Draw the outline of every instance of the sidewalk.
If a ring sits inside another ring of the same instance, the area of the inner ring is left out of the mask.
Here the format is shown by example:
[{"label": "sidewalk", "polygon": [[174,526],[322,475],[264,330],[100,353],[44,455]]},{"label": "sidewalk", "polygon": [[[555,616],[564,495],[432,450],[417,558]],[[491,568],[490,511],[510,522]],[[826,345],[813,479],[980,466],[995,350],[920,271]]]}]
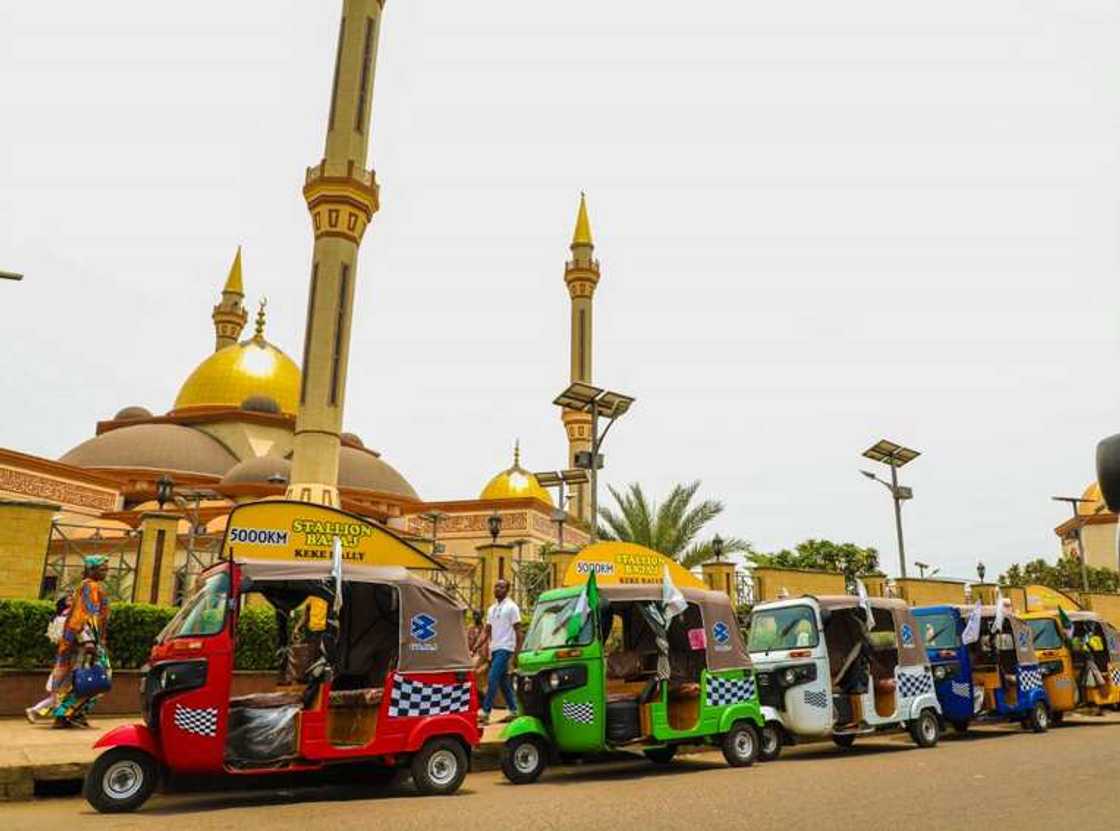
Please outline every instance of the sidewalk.
[{"label": "sidewalk", "polygon": [[[99,752],[92,747],[101,736],[118,726],[137,722],[139,717],[94,716],[88,729],[55,730],[47,723],[32,725],[22,718],[0,718],[0,802],[33,799],[36,783],[81,780]],[[498,768],[501,744],[500,738],[504,725],[498,721],[507,714],[502,710],[495,710],[491,724],[485,729],[482,744],[473,754],[472,765],[474,770],[492,770]]]}]

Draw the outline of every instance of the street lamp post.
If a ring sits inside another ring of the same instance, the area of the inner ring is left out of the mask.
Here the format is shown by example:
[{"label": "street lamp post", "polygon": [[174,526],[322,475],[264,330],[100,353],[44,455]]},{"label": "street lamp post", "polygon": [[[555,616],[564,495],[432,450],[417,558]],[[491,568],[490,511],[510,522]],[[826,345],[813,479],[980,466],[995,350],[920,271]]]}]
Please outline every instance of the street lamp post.
[{"label": "street lamp post", "polygon": [[558,547],[563,549],[564,545],[563,530],[567,515],[565,496],[565,486],[583,484],[588,482],[589,478],[585,470],[577,469],[569,469],[562,471],[544,471],[533,474],[541,486],[547,488],[555,487],[558,491],[558,507],[553,511],[551,519],[558,524]]},{"label": "street lamp post", "polygon": [[894,508],[901,578],[905,579],[907,575],[901,512],[902,503],[913,498],[913,492],[911,488],[899,485],[897,470],[920,456],[920,452],[883,439],[861,454],[866,458],[888,465],[891,472],[891,481],[887,482],[870,471],[860,471],[863,475],[882,484],[891,492]]},{"label": "street lamp post", "polygon": [[[604,390],[582,382],[574,382],[554,400],[554,404],[565,409],[591,413],[591,449],[576,454],[574,461],[575,467],[589,471],[590,481],[590,509],[591,517],[589,535],[591,545],[597,542],[598,497],[597,493],[598,471],[604,465],[600,451],[603,443],[615,421],[627,412],[635,401],[633,397],[612,391]],[[601,417],[609,421],[600,434],[599,421]]]},{"label": "street lamp post", "polygon": [[721,562],[724,548],[724,540],[717,534],[712,541],[712,550],[714,557],[717,562]]},{"label": "street lamp post", "polygon": [[502,529],[503,519],[496,509],[487,520],[488,529],[492,539],[492,544],[496,545],[497,541]]},{"label": "street lamp post", "polygon": [[1095,502],[1095,500],[1078,497],[1069,497],[1053,496],[1051,500],[1071,504],[1075,524],[1073,529],[1080,565],[1083,588],[1085,592],[1089,592],[1089,582],[1085,555],[1080,526],[1078,525],[1080,504]]}]

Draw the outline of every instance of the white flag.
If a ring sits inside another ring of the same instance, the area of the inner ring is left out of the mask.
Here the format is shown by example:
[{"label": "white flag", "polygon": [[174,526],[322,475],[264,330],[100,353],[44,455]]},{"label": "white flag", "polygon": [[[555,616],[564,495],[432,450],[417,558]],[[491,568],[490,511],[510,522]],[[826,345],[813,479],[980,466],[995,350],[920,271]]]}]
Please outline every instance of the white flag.
[{"label": "white flag", "polygon": [[869,597],[865,585],[857,577],[855,581],[859,600],[859,607],[864,610],[865,618],[864,624],[866,630],[869,631],[873,628],[874,620]]},{"label": "white flag", "polygon": [[1005,603],[1001,590],[998,589],[995,606],[995,616],[990,628],[990,630],[994,635],[1002,632],[1005,616]]},{"label": "white flag", "polygon": [[667,621],[684,612],[688,605],[684,596],[672,581],[668,567],[666,564],[663,568],[662,595],[662,606],[665,611]]},{"label": "white flag", "polygon": [[342,606],[343,580],[342,576],[343,562],[343,550],[341,541],[339,537],[335,536],[333,541],[332,560],[332,565],[331,570],[334,587],[333,610],[336,615],[341,611]]},{"label": "white flag", "polygon": [[961,636],[962,643],[966,645],[976,642],[979,638],[980,632],[982,613],[982,604],[980,600],[977,600],[970,614]]}]

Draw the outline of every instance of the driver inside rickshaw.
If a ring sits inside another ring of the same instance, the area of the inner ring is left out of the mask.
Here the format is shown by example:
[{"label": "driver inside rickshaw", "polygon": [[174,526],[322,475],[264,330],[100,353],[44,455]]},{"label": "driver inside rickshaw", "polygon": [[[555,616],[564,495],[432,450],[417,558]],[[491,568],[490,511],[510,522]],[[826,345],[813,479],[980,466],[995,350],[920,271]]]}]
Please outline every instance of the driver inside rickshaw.
[{"label": "driver inside rickshaw", "polygon": [[1106,683],[1104,672],[1108,671],[1109,655],[1105,647],[1105,642],[1098,623],[1092,620],[1078,620],[1073,623],[1072,656],[1075,669],[1078,673],[1079,684],[1084,689],[1102,686]]}]

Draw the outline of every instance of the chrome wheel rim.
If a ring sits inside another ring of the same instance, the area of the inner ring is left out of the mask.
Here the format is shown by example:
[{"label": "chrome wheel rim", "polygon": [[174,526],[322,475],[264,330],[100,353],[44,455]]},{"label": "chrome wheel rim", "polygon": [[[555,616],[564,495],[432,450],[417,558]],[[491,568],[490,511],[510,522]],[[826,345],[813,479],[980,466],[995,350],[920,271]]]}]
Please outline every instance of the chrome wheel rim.
[{"label": "chrome wheel rim", "polygon": [[1041,704],[1036,705],[1036,719],[1038,726],[1044,729],[1048,726],[1049,718],[1049,713],[1045,706]]},{"label": "chrome wheel rim", "polygon": [[115,763],[108,768],[103,776],[102,785],[104,792],[114,800],[126,800],[136,795],[143,786],[144,775],[143,770],[139,764],[133,761],[124,760]]},{"label": "chrome wheel rim", "polygon": [[459,765],[457,757],[450,749],[439,749],[429,758],[427,768],[429,779],[438,786],[446,786],[454,780],[458,772]]},{"label": "chrome wheel rim", "polygon": [[734,748],[737,756],[741,759],[746,759],[750,757],[753,751],[753,738],[749,731],[743,730],[737,733],[734,740]]},{"label": "chrome wheel rim", "polygon": [[530,742],[526,742],[515,749],[513,756],[513,763],[515,768],[522,774],[529,774],[536,770],[539,763],[540,755],[536,746]]},{"label": "chrome wheel rim", "polygon": [[763,729],[762,740],[762,749],[765,754],[772,754],[776,749],[779,742],[777,730],[772,727],[768,726]]},{"label": "chrome wheel rim", "polygon": [[932,717],[923,717],[922,724],[922,734],[926,741],[932,742],[936,737],[936,724]]}]

